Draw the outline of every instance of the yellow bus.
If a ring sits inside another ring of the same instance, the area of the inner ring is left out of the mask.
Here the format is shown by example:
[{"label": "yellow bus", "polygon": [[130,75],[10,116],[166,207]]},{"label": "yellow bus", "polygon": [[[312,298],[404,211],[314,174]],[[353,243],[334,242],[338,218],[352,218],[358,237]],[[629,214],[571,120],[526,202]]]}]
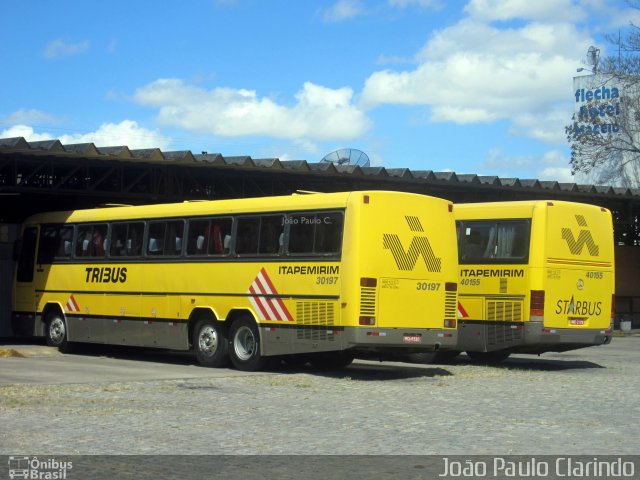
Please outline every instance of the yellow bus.
[{"label": "yellow bus", "polygon": [[396,192],[372,191],[358,192],[296,194],[288,196],[102,208],[36,215],[24,221],[15,276],[12,323],[15,331],[46,338],[48,344],[66,350],[74,342],[128,345],[193,351],[201,364],[216,367],[226,365],[228,358],[238,370],[262,369],[269,357],[296,360],[302,358],[318,365],[346,366],[357,352],[396,351],[418,352],[456,347],[457,261],[455,222],[450,201],[426,196]]},{"label": "yellow bus", "polygon": [[485,361],[502,361],[511,353],[541,353],[551,351],[560,352],[588,346],[610,343],[614,309],[614,251],[611,213],[607,209],[585,204],[560,201],[514,201],[455,205],[460,263],[458,318],[459,348],[473,358]]}]

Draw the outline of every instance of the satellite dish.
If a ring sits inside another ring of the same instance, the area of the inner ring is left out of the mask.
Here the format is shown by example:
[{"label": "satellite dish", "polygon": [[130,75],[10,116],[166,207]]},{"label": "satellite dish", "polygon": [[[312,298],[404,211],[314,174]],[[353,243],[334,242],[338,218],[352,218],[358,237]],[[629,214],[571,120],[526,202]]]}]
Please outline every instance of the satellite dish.
[{"label": "satellite dish", "polygon": [[344,148],[333,151],[322,158],[321,162],[330,163],[337,165],[368,167],[370,164],[369,158],[367,154],[360,150],[352,148]]}]

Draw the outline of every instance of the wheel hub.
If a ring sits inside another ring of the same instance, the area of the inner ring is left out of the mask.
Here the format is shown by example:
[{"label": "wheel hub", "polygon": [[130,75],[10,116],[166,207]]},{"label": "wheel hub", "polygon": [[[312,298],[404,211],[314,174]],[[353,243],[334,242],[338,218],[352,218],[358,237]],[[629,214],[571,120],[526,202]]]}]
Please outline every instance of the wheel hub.
[{"label": "wheel hub", "polygon": [[212,355],[216,351],[218,344],[218,338],[216,330],[212,326],[207,326],[201,330],[199,337],[199,347],[202,352],[208,355]]}]

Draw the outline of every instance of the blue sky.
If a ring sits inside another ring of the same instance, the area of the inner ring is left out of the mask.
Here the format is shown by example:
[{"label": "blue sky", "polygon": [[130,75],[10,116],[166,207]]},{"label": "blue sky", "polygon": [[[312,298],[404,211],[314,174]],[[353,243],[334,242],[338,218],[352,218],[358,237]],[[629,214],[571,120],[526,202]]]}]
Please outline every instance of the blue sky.
[{"label": "blue sky", "polygon": [[56,138],[66,144],[92,142],[98,146],[127,145],[131,148],[204,151],[264,158],[317,161],[336,148],[349,147],[365,150],[375,166],[577,182],[569,173],[569,151],[563,131],[573,112],[573,79],[591,44],[600,48],[603,55],[616,53],[603,37],[640,22],[640,13],[619,0],[474,0],[455,2],[440,0],[249,0],[135,1],[8,0],[3,3],[0,61],[3,66],[0,78],[0,138],[22,136],[31,141]]}]

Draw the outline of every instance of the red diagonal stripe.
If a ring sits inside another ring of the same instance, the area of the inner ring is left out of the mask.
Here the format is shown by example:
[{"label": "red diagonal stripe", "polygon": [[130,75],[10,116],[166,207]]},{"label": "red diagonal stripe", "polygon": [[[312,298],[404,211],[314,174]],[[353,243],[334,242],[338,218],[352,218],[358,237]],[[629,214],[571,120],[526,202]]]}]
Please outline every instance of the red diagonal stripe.
[{"label": "red diagonal stripe", "polygon": [[293,318],[287,308],[282,299],[278,298],[276,300],[280,306],[286,317],[286,320],[291,321],[293,320]]},{"label": "red diagonal stripe", "polygon": [[66,305],[68,311],[73,312],[79,312],[79,307],[73,295],[71,295]]},{"label": "red diagonal stripe", "polygon": [[[271,293],[277,295],[278,293],[269,276],[263,267],[260,272],[262,275]],[[282,300],[278,298],[273,300],[278,303],[287,320],[292,321],[293,318]],[[279,320],[284,320],[286,319],[279,318]],[[268,300],[271,301],[271,299]]]},{"label": "red diagonal stripe", "polygon": [[[276,292],[272,290],[270,285],[266,278],[262,282],[260,274],[259,274],[254,281],[253,285],[257,287],[257,289],[263,296],[255,300],[264,303],[272,313],[268,318],[278,320],[283,320],[275,304],[274,303],[274,299],[267,297],[267,295],[271,295]],[[263,270],[260,272],[264,272],[264,268]],[[266,272],[262,274],[265,275]]]},{"label": "red diagonal stripe", "polygon": [[260,272],[263,276],[267,285],[268,288],[272,294],[278,294],[277,290],[276,289],[268,275],[266,271],[263,266]]},{"label": "red diagonal stripe", "polygon": [[259,292],[257,292],[255,286],[255,282],[251,285],[249,289],[250,293],[253,295],[257,305],[260,310],[260,311],[265,319],[270,317],[268,316],[270,316],[264,306],[262,301],[263,299],[259,296]]}]

